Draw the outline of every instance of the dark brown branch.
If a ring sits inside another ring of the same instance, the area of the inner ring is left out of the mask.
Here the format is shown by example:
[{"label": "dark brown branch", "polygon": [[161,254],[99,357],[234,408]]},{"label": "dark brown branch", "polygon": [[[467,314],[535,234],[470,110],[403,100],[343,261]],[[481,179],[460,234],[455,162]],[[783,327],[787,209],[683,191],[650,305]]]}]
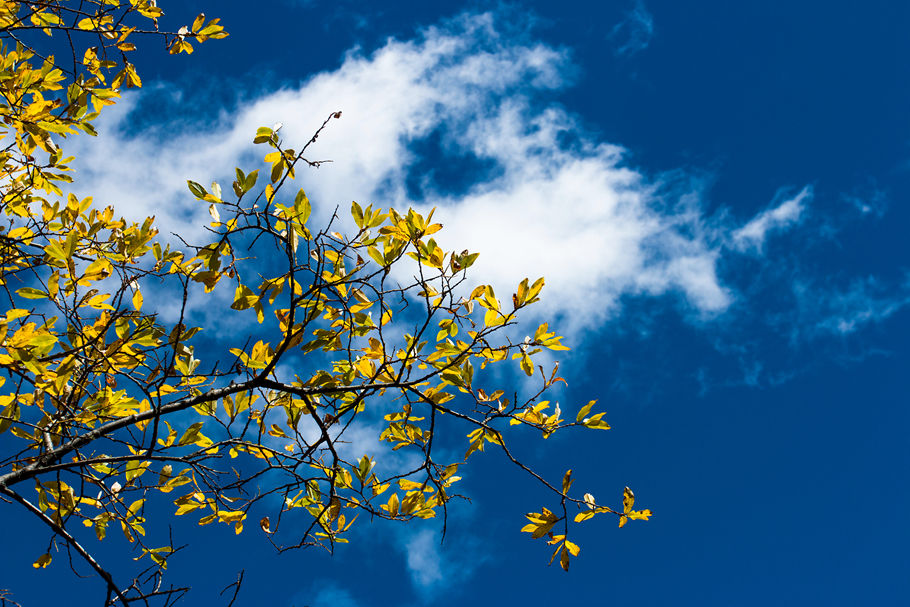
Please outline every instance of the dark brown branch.
[{"label": "dark brown branch", "polygon": [[107,584],[109,593],[113,592],[124,605],[128,604],[129,599],[123,595],[110,574],[97,561],[67,530],[57,523],[33,504],[15,492],[1,485],[0,492],[23,506],[54,531],[54,533],[65,539],[70,546],[104,579]]}]

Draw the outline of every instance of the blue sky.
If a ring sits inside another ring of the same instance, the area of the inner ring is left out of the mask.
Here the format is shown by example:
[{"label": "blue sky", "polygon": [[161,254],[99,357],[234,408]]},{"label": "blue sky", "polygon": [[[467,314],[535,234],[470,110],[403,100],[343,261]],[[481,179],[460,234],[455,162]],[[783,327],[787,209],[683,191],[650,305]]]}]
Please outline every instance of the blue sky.
[{"label": "blue sky", "polygon": [[[193,583],[196,601],[218,592],[246,567],[242,605],[326,606],[602,603],[647,605],[904,604],[910,599],[908,444],[910,373],[910,249],[907,244],[910,184],[910,6],[902,3],[665,1],[466,3],[280,1],[252,9],[249,2],[187,2],[164,8],[174,20],[201,12],[220,17],[232,36],[177,58],[146,53],[137,62],[146,87],[106,114],[96,140],[74,142],[82,188],[125,213],[156,213],[166,229],[183,232],[206,213],[186,202],[185,179],[204,183],[231,174],[235,165],[259,161],[250,143],[255,127],[282,121],[284,141],[305,141],[331,110],[345,113],[321,139],[316,154],[334,162],[299,178],[323,217],[352,200],[379,205],[438,207],[450,248],[480,250],[476,281],[510,285],[527,275],[548,277],[539,318],[555,318],[574,350],[560,361],[569,386],[559,397],[567,409],[597,397],[614,429],[524,445],[527,459],[556,479],[570,463],[579,482],[616,502],[628,484],[654,519],[622,528],[591,522],[570,573],[546,567],[547,551],[517,531],[543,496],[513,470],[506,485],[495,478],[508,467],[493,451],[472,462],[468,487],[473,501],[454,512],[444,544],[435,525],[369,525],[332,557],[316,550],[277,556],[256,532],[237,538],[223,529],[193,530],[192,547],[174,559],[175,578]],[[36,572],[7,553],[1,559],[23,604],[42,604],[47,580],[59,575],[73,590],[94,588],[59,571]],[[201,299],[190,303],[201,322],[218,324]]]}]

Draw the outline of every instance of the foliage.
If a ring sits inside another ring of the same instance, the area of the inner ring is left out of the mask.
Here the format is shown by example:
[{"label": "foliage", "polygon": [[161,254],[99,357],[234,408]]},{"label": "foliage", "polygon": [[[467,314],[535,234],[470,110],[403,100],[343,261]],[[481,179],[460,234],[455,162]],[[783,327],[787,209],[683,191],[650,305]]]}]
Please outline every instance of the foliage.
[{"label": "foliage", "polygon": [[[167,513],[227,525],[239,535],[254,516],[262,533],[279,549],[345,543],[357,516],[404,521],[445,516],[465,460],[492,444],[549,490],[560,510],[529,514],[524,530],[554,546],[563,569],[580,550],[569,538],[569,507],[581,508],[575,523],[602,513],[617,514],[621,525],[651,513],[633,510],[632,491],[625,489],[622,512],[570,494],[571,470],[557,487],[520,462],[506,441],[512,426],[529,427],[546,437],[567,428],[609,429],[591,401],[568,423],[544,396],[562,377],[534,363],[541,351],[567,349],[546,323],[523,341],[512,341],[507,330],[523,309],[537,301],[545,282],[524,280],[504,304],[488,284],[469,290],[464,281],[477,253],[444,251],[432,236],[442,228],[431,216],[352,204],[349,218],[336,214],[322,230],[310,226],[311,203],[302,189],[291,189],[298,165],[319,166],[304,156],[335,112],[300,151],[285,147],[276,128],[259,128],[253,143],[266,147],[266,171],[237,169],[230,189],[188,182],[189,194],[209,209],[208,240],[196,243],[159,239],[153,217],[135,224],[66,190],[72,179],[61,139],[78,132],[93,134],[92,120],[126,88],[142,83],[128,57],[137,37],[161,37],[170,53],[192,53],[192,43],[227,36],[216,19],[199,18],[173,33],[158,29],[163,10],[147,0],[54,1],[28,4],[0,0],[2,119],[8,144],[0,156],[3,170],[0,263],[7,308],[0,322],[0,495],[48,525],[51,542],[79,555],[105,582],[106,604],[178,597],[186,589],[160,585],[175,545],[163,539],[158,519]],[[122,535],[150,565],[128,585],[119,584],[88,547],[114,530]],[[229,304],[235,325],[249,328],[199,345],[208,328],[192,326],[187,301],[202,297],[215,307],[225,287],[235,293]],[[491,378],[487,366],[512,360],[537,384],[525,397],[479,386]],[[382,419],[380,438],[395,452],[417,454],[410,459],[353,452],[347,437],[370,420]],[[66,39],[72,49],[86,38],[95,44],[65,63],[40,53],[42,35]],[[466,432],[467,450],[456,462],[440,459],[438,445]],[[179,304],[170,325],[151,304],[150,291]],[[53,549],[36,556],[35,568],[49,567]]]}]

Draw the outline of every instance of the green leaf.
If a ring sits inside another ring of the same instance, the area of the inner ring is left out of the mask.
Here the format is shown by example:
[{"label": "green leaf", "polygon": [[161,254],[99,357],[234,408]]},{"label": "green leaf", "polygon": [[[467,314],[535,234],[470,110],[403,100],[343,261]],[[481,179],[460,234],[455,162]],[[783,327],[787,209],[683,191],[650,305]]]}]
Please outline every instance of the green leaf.
[{"label": "green leaf", "polygon": [[248,174],[244,180],[242,184],[242,188],[244,192],[251,190],[255,185],[258,178],[258,174],[259,170],[257,169]]},{"label": "green leaf", "polygon": [[60,242],[56,240],[51,240],[45,248],[45,253],[50,257],[59,261],[65,261],[66,257],[65,253],[62,246]]},{"label": "green leaf", "polygon": [[28,299],[44,299],[49,297],[48,293],[38,289],[29,287],[25,287],[17,290],[17,294],[22,297]]},{"label": "green leaf", "polygon": [[268,141],[272,138],[274,134],[271,128],[265,127],[259,127],[253,141],[254,144],[258,144],[263,143]]},{"label": "green leaf", "polygon": [[136,460],[132,460],[127,463],[125,470],[125,477],[128,482],[142,475],[149,467],[151,462]]},{"label": "green leaf", "polygon": [[194,182],[190,180],[187,180],[188,187],[193,195],[200,199],[204,199],[207,194],[206,190],[201,184]]},{"label": "green leaf", "polygon": [[20,416],[20,411],[18,401],[14,401],[6,406],[0,414],[0,434],[8,430],[13,421],[18,421]]},{"label": "green leaf", "polygon": [[233,302],[230,307],[235,310],[244,310],[254,306],[260,301],[258,297],[248,286],[239,283],[235,291],[235,297]]},{"label": "green leaf", "polygon": [[196,422],[189,427],[185,432],[178,442],[178,446],[182,446],[196,442],[203,426],[203,422]]},{"label": "green leaf", "polygon": [[309,218],[311,213],[311,204],[303,189],[300,189],[297,194],[294,202],[295,218],[301,225],[305,225]]},{"label": "green leaf", "polygon": [[364,220],[364,214],[362,208],[356,201],[352,201],[351,213],[354,220],[358,228],[362,228]]}]

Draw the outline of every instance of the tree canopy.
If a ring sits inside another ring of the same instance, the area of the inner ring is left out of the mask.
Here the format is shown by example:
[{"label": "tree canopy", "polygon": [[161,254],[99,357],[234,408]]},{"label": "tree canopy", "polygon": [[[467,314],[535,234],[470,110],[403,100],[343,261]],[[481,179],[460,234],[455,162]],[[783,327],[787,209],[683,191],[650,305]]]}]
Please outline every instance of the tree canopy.
[{"label": "tree canopy", "polygon": [[[548,324],[531,327],[523,340],[512,330],[524,309],[538,301],[545,280],[524,280],[501,299],[490,285],[472,285],[467,273],[479,254],[444,250],[433,237],[443,227],[428,215],[356,203],[317,227],[311,219],[313,207],[304,190],[294,185],[297,171],[324,163],[309,157],[320,133],[343,115],[332,112],[298,150],[280,138],[280,125],[258,128],[250,143],[263,149],[265,166],[236,168],[230,185],[188,183],[187,199],[206,206],[211,219],[198,243],[159,234],[153,216],[138,222],[118,216],[114,207],[74,194],[66,137],[94,133],[93,121],[128,88],[143,84],[129,57],[139,43],[161,42],[169,54],[192,53],[194,45],[228,36],[218,21],[199,14],[191,24],[167,31],[162,9],[150,0],[95,0],[26,3],[0,0],[0,118],[3,124],[0,278],[6,308],[0,322],[0,491],[8,515],[35,517],[46,526],[50,540],[34,539],[34,567],[47,568],[61,550],[102,579],[106,604],[172,602],[187,590],[169,585],[163,576],[177,545],[163,522],[172,515],[229,526],[232,533],[260,533],[279,550],[319,545],[331,549],[348,541],[351,526],[379,518],[403,522],[445,516],[458,493],[464,463],[479,452],[494,449],[541,485],[545,506],[527,516],[523,531],[547,544],[564,570],[579,552],[573,525],[602,514],[615,515],[621,528],[629,520],[649,518],[627,487],[615,509],[574,490],[571,470],[552,482],[522,462],[509,439],[524,427],[546,437],[570,429],[609,429],[594,400],[566,416],[547,394],[561,380],[557,365],[545,369],[539,355],[568,349]],[[137,574],[119,581],[95,555],[93,546],[112,532],[122,534],[135,550]],[[223,312],[242,328],[226,336],[197,325],[186,303],[193,296],[221,306],[216,289],[233,292]],[[369,420],[380,421],[379,439],[391,448],[383,453],[362,453],[351,434]],[[530,379],[520,382],[487,368],[512,365]],[[438,446],[463,442],[464,456]],[[170,316],[160,312],[163,300],[178,303]]]}]

